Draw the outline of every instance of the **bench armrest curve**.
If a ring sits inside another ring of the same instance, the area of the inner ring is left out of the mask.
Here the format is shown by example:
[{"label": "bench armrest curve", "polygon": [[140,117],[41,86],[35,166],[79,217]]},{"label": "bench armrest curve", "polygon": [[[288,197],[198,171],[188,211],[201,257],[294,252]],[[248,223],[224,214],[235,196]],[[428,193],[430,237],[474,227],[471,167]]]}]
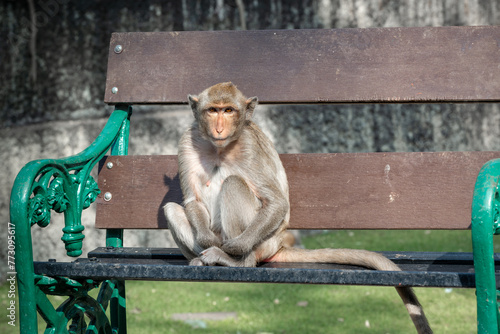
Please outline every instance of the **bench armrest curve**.
[{"label": "bench armrest curve", "polygon": [[[65,243],[67,255],[76,257],[82,254],[83,227],[81,220],[82,211],[90,206],[100,193],[96,182],[90,174],[95,165],[115,143],[131,114],[131,107],[122,105],[116,107],[104,128],[96,139],[88,148],[76,155],[59,159],[49,159],[37,160],[30,162],[23,167],[16,178],[11,192],[10,211],[11,223],[16,231],[16,248],[31,248],[31,240],[30,227],[36,224],[44,228],[50,224],[51,210],[64,214],[65,225],[62,239]],[[25,242],[29,242],[30,246],[24,245]]]},{"label": "bench armrest curve", "polygon": [[493,235],[500,233],[499,219],[500,215],[499,211],[500,207],[499,184],[500,178],[500,159],[495,159],[488,162],[484,165],[478,175],[475,186],[472,204],[472,213],[471,220],[472,238],[476,284],[478,327],[478,333],[495,333],[500,332],[496,286],[494,258]]}]

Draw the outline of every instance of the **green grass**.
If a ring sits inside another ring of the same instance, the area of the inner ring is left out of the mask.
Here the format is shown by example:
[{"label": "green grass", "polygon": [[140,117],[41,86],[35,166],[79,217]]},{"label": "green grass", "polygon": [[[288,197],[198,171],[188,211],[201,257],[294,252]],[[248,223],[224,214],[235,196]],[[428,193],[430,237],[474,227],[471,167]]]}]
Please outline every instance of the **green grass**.
[{"label": "green grass", "polygon": [[[338,286],[274,284],[157,282],[129,281],[127,285],[127,318],[129,333],[275,333],[415,333],[413,326],[399,297],[393,288],[362,286]],[[303,238],[303,242],[308,248],[329,247],[341,247],[388,250],[470,251],[470,231],[336,231]],[[476,333],[476,313],[474,289],[454,289],[450,291],[434,288],[420,288],[416,290],[435,333]],[[192,328],[197,324],[171,320],[172,313],[237,312],[237,318],[221,321],[205,321],[200,324],[207,328]],[[2,316],[0,333],[19,333],[18,327],[12,328]],[[8,304],[6,284],[0,288],[0,303],[4,312]],[[63,297],[50,297],[54,304],[58,305],[63,301]],[[43,333],[44,326],[41,320],[39,332]]]}]

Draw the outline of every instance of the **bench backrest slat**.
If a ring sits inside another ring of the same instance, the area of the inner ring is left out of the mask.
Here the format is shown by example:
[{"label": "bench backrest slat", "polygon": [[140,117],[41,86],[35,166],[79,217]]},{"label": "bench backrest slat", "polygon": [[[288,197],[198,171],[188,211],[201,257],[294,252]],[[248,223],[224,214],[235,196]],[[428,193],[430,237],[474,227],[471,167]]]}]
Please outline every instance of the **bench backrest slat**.
[{"label": "bench backrest slat", "polygon": [[[110,104],[123,103],[137,104],[158,103],[173,104],[186,103],[188,93],[198,93],[217,82],[232,81],[246,94],[259,97],[261,103],[355,103],[416,102],[451,102],[500,101],[500,68],[497,63],[500,46],[500,27],[419,27],[412,28],[239,31],[187,32],[113,33],[110,44],[105,102]],[[114,51],[116,45],[123,46],[120,54]]]},{"label": "bench backrest slat", "polygon": [[[482,165],[489,160],[500,157],[500,152],[439,152],[435,153],[365,153],[343,154],[289,154],[280,156],[286,169],[290,185],[291,217],[291,228],[304,229],[468,229],[470,225],[470,212],[475,179]],[[165,203],[172,201],[181,203],[182,197],[179,187],[176,156],[111,156],[103,160],[98,181],[101,192],[97,201],[97,216],[96,227],[101,228],[166,228],[166,223],[161,209]],[[106,192],[113,194],[111,201],[105,201],[103,197]],[[113,162],[113,168],[109,169],[104,164],[109,161]]]}]

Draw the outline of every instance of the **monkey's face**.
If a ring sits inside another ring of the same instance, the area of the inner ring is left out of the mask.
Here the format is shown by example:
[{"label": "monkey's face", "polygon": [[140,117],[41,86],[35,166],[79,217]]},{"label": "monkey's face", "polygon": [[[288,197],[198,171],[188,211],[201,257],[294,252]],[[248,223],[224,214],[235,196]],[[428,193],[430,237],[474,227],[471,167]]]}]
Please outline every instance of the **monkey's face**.
[{"label": "monkey's face", "polygon": [[235,104],[228,104],[221,103],[217,104],[211,104],[203,108],[199,122],[201,133],[217,147],[221,148],[226,146],[238,137],[240,132],[242,120],[244,117],[241,112],[240,107]]},{"label": "monkey's face", "polygon": [[252,98],[248,99],[230,82],[218,84],[208,88],[197,96],[188,95],[188,99],[198,125],[202,137],[211,142],[216,148],[222,148],[234,141],[239,137],[244,128],[245,120],[250,119],[254,109],[257,104],[257,98]]}]

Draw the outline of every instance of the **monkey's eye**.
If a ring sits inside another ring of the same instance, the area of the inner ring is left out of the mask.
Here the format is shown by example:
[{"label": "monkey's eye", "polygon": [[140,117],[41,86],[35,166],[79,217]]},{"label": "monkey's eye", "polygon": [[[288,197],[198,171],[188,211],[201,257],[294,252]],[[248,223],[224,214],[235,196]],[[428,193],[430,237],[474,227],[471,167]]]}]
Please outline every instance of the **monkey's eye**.
[{"label": "monkey's eye", "polygon": [[232,113],[234,110],[231,108],[227,108],[223,111],[226,113]]},{"label": "monkey's eye", "polygon": [[212,107],[211,107],[207,110],[209,113],[213,113],[217,112],[216,108]]}]

